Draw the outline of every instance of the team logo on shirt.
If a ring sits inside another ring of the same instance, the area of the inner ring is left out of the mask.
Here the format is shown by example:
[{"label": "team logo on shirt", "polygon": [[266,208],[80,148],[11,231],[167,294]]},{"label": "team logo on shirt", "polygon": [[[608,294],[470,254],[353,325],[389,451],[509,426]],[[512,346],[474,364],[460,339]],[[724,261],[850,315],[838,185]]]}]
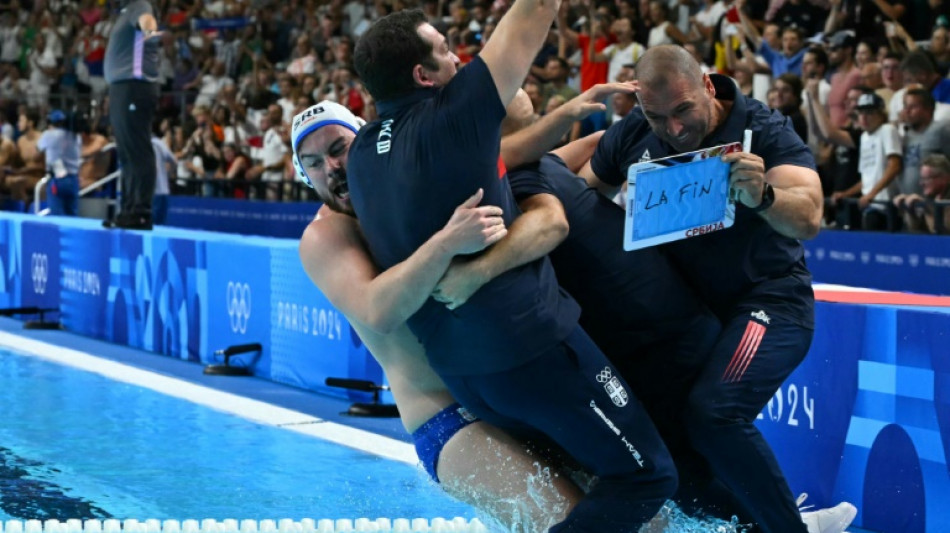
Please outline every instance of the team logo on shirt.
[{"label": "team logo on shirt", "polygon": [[626,405],[629,399],[628,395],[618,378],[612,375],[610,367],[606,367],[596,375],[595,379],[600,383],[604,384],[604,389],[615,405],[622,407]]},{"label": "team logo on shirt", "polygon": [[652,158],[648,149],[646,149],[639,159],[639,162],[644,162],[648,161]]},{"label": "team logo on shirt", "polygon": [[766,324],[770,324],[770,318],[763,310],[759,310],[751,313],[751,317],[752,317]]},{"label": "team logo on shirt", "polygon": [[377,138],[377,155],[387,153],[391,150],[393,119],[389,119],[382,122],[380,131]]}]

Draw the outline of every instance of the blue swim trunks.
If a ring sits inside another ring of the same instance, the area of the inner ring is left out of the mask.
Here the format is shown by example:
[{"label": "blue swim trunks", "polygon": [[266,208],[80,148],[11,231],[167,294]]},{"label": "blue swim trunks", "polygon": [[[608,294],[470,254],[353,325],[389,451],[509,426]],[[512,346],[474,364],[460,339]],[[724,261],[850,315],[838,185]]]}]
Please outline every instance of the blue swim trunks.
[{"label": "blue swim trunks", "polygon": [[436,482],[440,483],[437,473],[438,459],[444,445],[461,429],[479,420],[458,403],[454,403],[432,417],[416,430],[412,434],[417,454],[425,469]]}]

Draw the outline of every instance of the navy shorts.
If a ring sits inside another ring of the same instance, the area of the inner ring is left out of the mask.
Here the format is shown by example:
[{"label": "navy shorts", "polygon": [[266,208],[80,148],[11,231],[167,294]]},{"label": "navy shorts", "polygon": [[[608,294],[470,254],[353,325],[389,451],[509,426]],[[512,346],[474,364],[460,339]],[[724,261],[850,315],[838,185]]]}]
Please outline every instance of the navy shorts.
[{"label": "navy shorts", "polygon": [[427,421],[413,432],[412,436],[417,454],[425,469],[436,483],[440,483],[437,473],[438,459],[445,444],[461,429],[479,420],[457,402],[445,408]]}]

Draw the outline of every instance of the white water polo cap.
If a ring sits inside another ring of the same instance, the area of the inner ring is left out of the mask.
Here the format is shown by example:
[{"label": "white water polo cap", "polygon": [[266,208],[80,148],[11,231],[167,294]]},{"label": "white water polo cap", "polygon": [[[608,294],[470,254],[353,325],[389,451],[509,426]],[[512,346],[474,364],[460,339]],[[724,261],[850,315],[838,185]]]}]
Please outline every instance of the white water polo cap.
[{"label": "white water polo cap", "polygon": [[298,177],[308,186],[313,187],[312,183],[299,161],[297,154],[299,145],[306,136],[324,126],[335,124],[345,127],[356,133],[365,124],[364,120],[356,116],[345,107],[335,102],[324,100],[295,116],[292,123],[291,137],[292,143],[292,161]]}]

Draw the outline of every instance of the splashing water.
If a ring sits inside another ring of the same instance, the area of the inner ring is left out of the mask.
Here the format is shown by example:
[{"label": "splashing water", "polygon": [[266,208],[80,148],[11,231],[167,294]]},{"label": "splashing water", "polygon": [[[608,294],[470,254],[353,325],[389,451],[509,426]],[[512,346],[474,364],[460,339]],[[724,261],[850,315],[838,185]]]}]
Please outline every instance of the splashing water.
[{"label": "splashing water", "polygon": [[654,520],[641,528],[640,533],[742,533],[747,530],[743,525],[739,524],[737,518],[733,517],[729,522],[713,517],[692,517],[683,512],[675,503],[668,501],[661,509]]},{"label": "splashing water", "polygon": [[[515,459],[497,448],[492,448],[492,437],[487,438],[489,445],[481,450],[489,449],[492,460],[482,462],[466,476],[465,480],[446,492],[471,505],[481,521],[493,533],[536,533],[545,532],[564,519],[568,513],[570,502],[556,487],[557,480],[563,476],[580,486],[585,493],[596,483],[596,477],[569,469],[552,468],[543,464],[540,460],[530,463],[534,471],[516,480],[509,477],[504,481],[505,476],[495,477],[491,475],[492,470],[520,469],[523,473],[528,464],[514,465]],[[734,517],[729,521],[707,516],[689,516],[672,501],[668,501],[660,510],[652,521],[641,528],[639,533],[744,533],[748,530]],[[528,455],[534,455],[533,449],[523,450]],[[433,480],[425,478],[434,485]],[[449,487],[442,486],[443,491]]]}]

